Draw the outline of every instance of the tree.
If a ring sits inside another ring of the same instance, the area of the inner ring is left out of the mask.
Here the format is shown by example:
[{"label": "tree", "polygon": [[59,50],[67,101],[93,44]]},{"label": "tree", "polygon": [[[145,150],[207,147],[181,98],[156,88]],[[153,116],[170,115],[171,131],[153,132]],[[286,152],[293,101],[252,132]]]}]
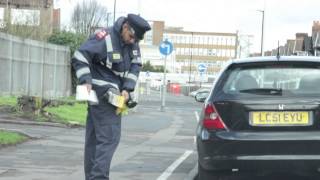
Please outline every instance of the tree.
[{"label": "tree", "polygon": [[[60,31],[62,32],[55,32],[49,37],[48,42],[55,44],[69,46],[71,51],[70,55],[73,56],[74,52],[79,48],[81,44],[85,41],[86,37],[85,35],[81,34],[71,33],[73,32]],[[71,68],[72,76],[72,90],[74,93],[76,88],[77,82],[77,78],[76,76],[73,68]],[[71,60],[71,57],[70,58]]]},{"label": "tree", "polygon": [[147,61],[147,62],[143,64],[142,69],[142,71],[147,71],[154,72],[155,69],[154,68],[151,64],[150,61]]},{"label": "tree", "polygon": [[48,39],[48,42],[51,43],[55,44],[68,46],[70,47],[71,55],[72,56],[75,50],[79,48],[82,43],[86,40],[86,36],[82,34],[78,34],[70,32],[64,31],[56,31],[58,32],[54,32]]},{"label": "tree", "polygon": [[101,5],[95,0],[82,0],[81,2],[77,3],[77,4],[72,14],[71,24],[76,33],[84,34],[88,36],[89,35],[94,31],[94,28],[100,27],[104,25],[105,26],[107,25],[108,15],[107,8]]},{"label": "tree", "polygon": [[[157,72],[164,72],[164,66],[161,66],[155,67],[151,65],[150,61],[147,61],[147,62],[143,64],[142,69],[142,71]],[[168,70],[165,71],[168,72]]]}]

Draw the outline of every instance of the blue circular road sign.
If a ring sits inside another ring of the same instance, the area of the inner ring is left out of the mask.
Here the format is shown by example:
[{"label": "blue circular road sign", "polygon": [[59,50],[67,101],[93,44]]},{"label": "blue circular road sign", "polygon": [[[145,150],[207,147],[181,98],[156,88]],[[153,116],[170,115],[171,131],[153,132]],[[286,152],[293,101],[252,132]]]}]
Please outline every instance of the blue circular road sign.
[{"label": "blue circular road sign", "polygon": [[200,73],[204,73],[207,69],[207,66],[204,64],[202,63],[198,65],[198,70]]},{"label": "blue circular road sign", "polygon": [[159,47],[160,53],[164,55],[168,55],[172,53],[173,49],[173,44],[167,40],[166,40],[162,42],[161,43]]}]

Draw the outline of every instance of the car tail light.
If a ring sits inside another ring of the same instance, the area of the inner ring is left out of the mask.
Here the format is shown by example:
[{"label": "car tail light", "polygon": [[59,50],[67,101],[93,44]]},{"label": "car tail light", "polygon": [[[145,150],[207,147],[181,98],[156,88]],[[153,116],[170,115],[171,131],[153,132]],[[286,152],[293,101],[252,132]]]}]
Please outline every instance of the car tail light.
[{"label": "car tail light", "polygon": [[203,125],[206,129],[211,130],[225,130],[227,129],[226,126],[219,115],[214,105],[208,104],[206,105],[205,106],[205,112],[203,123]]}]

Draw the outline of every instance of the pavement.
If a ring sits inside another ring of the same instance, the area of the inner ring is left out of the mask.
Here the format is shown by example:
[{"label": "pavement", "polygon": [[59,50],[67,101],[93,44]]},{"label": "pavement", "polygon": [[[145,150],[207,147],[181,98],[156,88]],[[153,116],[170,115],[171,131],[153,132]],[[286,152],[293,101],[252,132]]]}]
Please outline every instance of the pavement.
[{"label": "pavement", "polygon": [[[150,96],[144,96],[135,112],[123,118],[122,123],[122,135],[120,144],[116,152],[112,162],[110,180],[190,180],[194,178],[197,172],[195,167],[197,159],[194,141],[195,129],[197,123],[195,115],[195,111],[200,110],[201,105],[189,97],[168,95],[168,101],[164,112],[160,112],[160,101],[157,94]],[[33,138],[26,142],[21,144],[0,149],[0,180],[79,180],[84,179],[83,166],[83,157],[84,135],[85,131],[83,127],[72,128],[56,123],[39,123],[23,119],[13,119],[6,114],[0,112],[0,129],[21,132]]]}]

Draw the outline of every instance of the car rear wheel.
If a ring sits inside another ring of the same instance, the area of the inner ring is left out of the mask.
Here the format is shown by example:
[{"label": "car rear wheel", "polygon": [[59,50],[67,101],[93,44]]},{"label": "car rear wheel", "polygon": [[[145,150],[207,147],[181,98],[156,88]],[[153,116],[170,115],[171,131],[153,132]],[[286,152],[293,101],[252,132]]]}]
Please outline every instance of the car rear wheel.
[{"label": "car rear wheel", "polygon": [[198,164],[198,179],[196,180],[222,180],[222,176],[223,172],[217,171],[210,171],[206,170],[202,167],[200,166],[202,165]]}]

